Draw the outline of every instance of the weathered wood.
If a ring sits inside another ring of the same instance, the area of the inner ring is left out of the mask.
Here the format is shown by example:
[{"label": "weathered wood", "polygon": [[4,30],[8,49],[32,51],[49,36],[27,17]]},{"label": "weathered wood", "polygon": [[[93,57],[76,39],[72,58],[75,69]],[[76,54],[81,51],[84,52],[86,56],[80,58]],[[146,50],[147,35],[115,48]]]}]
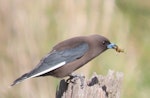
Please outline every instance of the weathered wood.
[{"label": "weathered wood", "polygon": [[121,86],[122,81],[123,77],[123,73],[119,72],[115,72],[111,70],[109,70],[108,74],[106,76],[98,75],[95,72],[93,75],[91,78],[92,79],[87,80],[86,78],[82,77],[83,81],[83,85],[82,86],[80,78],[76,77],[71,80],[72,82],[67,83],[64,79],[60,81],[59,87],[56,92],[56,98],[120,98]]}]

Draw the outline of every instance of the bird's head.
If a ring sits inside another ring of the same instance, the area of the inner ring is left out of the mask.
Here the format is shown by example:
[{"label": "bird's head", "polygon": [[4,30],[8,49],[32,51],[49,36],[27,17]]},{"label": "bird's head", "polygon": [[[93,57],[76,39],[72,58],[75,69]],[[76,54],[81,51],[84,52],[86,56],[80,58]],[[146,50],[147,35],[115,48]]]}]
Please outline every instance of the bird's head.
[{"label": "bird's head", "polygon": [[98,35],[94,35],[94,40],[95,40],[99,43],[101,47],[104,47],[102,49],[106,50],[109,49],[114,49],[118,52],[124,52],[124,50],[119,48],[116,44],[110,42],[106,37]]}]

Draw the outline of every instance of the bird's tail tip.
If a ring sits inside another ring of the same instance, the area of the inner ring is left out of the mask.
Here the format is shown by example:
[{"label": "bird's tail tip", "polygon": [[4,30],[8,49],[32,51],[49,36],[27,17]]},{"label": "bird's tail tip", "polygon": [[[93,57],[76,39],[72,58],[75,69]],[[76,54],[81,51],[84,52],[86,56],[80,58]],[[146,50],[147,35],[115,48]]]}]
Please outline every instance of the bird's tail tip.
[{"label": "bird's tail tip", "polygon": [[15,82],[15,81],[9,86],[13,86],[19,83],[20,82]]},{"label": "bird's tail tip", "polygon": [[13,86],[19,83],[28,78],[27,75],[29,73],[27,73],[23,75],[14,81],[10,86]]}]

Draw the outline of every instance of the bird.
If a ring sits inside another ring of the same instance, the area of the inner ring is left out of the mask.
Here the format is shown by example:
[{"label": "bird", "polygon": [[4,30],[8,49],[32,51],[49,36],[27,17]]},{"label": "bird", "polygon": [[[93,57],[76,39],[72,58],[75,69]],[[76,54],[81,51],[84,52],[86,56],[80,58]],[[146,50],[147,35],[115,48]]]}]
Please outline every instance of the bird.
[{"label": "bird", "polygon": [[63,78],[71,75],[74,71],[78,69],[93,59],[108,49],[114,49],[118,52],[123,52],[123,50],[118,48],[118,47],[116,44],[112,43],[105,37],[101,35],[97,34],[92,34],[94,35],[82,36],[77,36],[63,41],[55,45],[49,53],[42,58],[35,68],[34,68],[30,71],[24,74],[20,77],[15,80],[11,85],[12,86],[13,86],[25,80],[32,78],[46,76],[52,76],[58,78]]}]

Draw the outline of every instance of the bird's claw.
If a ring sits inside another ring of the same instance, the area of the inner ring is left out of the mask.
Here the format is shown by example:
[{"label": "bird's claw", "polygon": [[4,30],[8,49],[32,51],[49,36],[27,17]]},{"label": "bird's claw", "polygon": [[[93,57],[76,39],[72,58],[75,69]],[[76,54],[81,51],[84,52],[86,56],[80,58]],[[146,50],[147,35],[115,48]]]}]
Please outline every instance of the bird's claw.
[{"label": "bird's claw", "polygon": [[80,85],[82,89],[84,85],[84,80],[85,76],[80,75],[76,74],[70,74],[68,79],[66,81],[68,84],[70,82],[76,84],[76,82],[79,78],[80,79],[81,85]]}]

